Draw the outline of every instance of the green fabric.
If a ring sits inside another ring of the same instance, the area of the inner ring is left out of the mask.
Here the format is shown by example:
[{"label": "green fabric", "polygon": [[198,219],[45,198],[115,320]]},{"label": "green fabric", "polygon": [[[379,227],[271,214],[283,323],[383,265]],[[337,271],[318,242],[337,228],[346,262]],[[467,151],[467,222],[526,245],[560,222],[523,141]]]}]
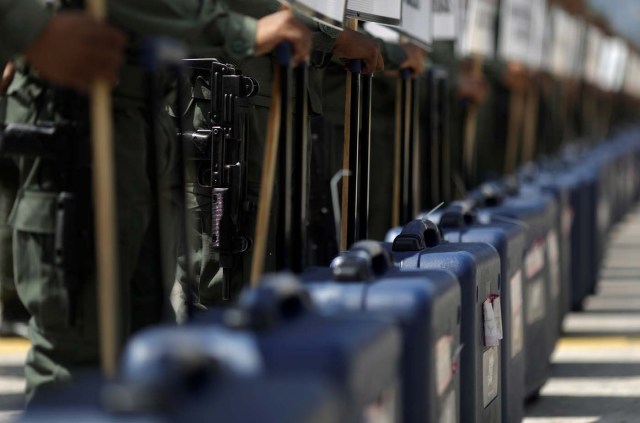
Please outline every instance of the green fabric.
[{"label": "green fabric", "polygon": [[35,0],[0,0],[0,41],[0,63],[4,63],[23,52],[27,47],[45,28],[50,18],[50,14]]},{"label": "green fabric", "polygon": [[0,159],[0,309],[2,313],[0,316],[0,321],[7,319],[15,319],[26,314],[24,309],[17,295],[13,277],[12,231],[11,227],[8,223],[9,214],[15,199],[19,184],[19,171],[14,162],[8,159]]},{"label": "green fabric", "polygon": [[383,76],[376,76],[373,80],[372,115],[373,115],[371,131],[371,155],[370,204],[369,239],[384,240],[386,233],[392,226],[392,212],[393,186],[395,130],[396,123],[395,114],[395,100],[397,93],[397,79]]},{"label": "green fabric", "polygon": [[237,61],[253,54],[255,43],[256,20],[229,10],[227,3],[223,1],[184,0],[178,2],[170,0],[113,0],[108,3],[110,20],[115,26],[126,29],[129,36],[134,38],[157,35],[168,36],[185,42],[194,55],[205,56],[219,55],[221,52]]},{"label": "green fabric", "polygon": [[384,62],[384,66],[385,70],[398,70],[403,63],[409,58],[406,52],[399,44],[389,43],[381,40],[377,40],[380,47],[381,54],[383,58]]},{"label": "green fabric", "polygon": [[[57,191],[54,180],[50,178],[54,164],[47,162],[36,164],[22,160],[22,178],[33,170],[42,177],[24,183],[10,221],[13,227],[14,276],[18,294],[32,316],[30,323],[30,335],[33,347],[28,357],[26,370],[28,394],[33,395],[40,386],[69,380],[78,368],[98,365],[97,337],[98,331],[95,298],[95,282],[93,278],[84,282],[79,296],[77,317],[73,326],[67,322],[68,301],[67,290],[55,268],[53,246]],[[172,319],[167,300],[173,277],[162,285],[158,267],[158,245],[151,220],[153,209],[149,182],[146,172],[148,128],[144,109],[122,108],[115,107],[114,111],[116,160],[116,179],[121,293],[120,304],[122,324],[121,331],[125,338],[135,331],[166,318]],[[157,138],[158,150],[163,153],[159,165],[162,175],[159,181],[162,191],[161,200],[167,205],[168,217],[163,238],[168,254],[164,259],[165,271],[175,269],[178,221],[177,212],[177,184],[175,163],[175,130],[168,117],[160,117],[160,130]],[[8,111],[9,121],[20,122],[29,121],[33,109],[30,103],[22,103],[12,96]]]}]

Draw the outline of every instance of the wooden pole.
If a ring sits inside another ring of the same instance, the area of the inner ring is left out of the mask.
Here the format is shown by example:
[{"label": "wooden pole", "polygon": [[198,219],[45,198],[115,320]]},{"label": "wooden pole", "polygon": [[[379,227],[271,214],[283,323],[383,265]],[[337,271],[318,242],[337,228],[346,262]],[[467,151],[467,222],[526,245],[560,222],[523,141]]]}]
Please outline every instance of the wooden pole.
[{"label": "wooden pole", "polygon": [[538,133],[539,101],[539,93],[537,87],[533,86],[528,90],[526,104],[526,112],[524,124],[524,133],[522,157],[522,162],[525,163],[529,162],[534,159],[536,152],[536,148]]},{"label": "wooden pole", "polygon": [[522,134],[523,120],[525,117],[526,97],[522,91],[518,89],[510,92],[507,134],[504,170],[505,175],[513,172],[517,166],[518,160],[518,154]]},{"label": "wooden pole", "polygon": [[392,214],[392,226],[395,227],[400,226],[400,203],[401,195],[400,191],[401,187],[401,179],[402,171],[400,167],[401,165],[401,156],[403,139],[402,138],[402,100],[401,89],[402,83],[398,77],[396,88],[395,122],[394,144],[393,169],[393,196],[392,201],[393,205]]},{"label": "wooden pole", "polygon": [[[108,82],[104,80],[94,81],[91,92],[91,126],[94,206],[95,218],[97,275],[99,310],[101,366],[105,377],[110,379],[116,377],[118,352],[120,344],[119,305],[117,239],[117,225],[114,151],[113,138],[113,123],[111,99],[111,88]],[[87,9],[92,16],[100,20],[106,19],[107,11],[106,0],[87,0]]]},{"label": "wooden pole", "polygon": [[505,166],[504,170],[505,174],[509,174],[515,170],[518,160],[518,150],[522,124],[522,119],[524,115],[525,103],[525,97],[522,92],[512,92],[510,96],[509,109],[508,125],[507,140],[505,158]]},{"label": "wooden pole", "polygon": [[[466,115],[464,130],[463,160],[465,171],[466,184],[475,176],[476,158],[476,137],[477,125],[478,105],[469,105]],[[479,55],[472,55],[472,76],[479,78],[482,74],[483,58]]]},{"label": "wooden pole", "polygon": [[251,274],[251,286],[256,287],[264,270],[264,263],[266,255],[267,243],[269,232],[269,221],[272,204],[278,153],[280,133],[282,100],[280,93],[281,80],[280,75],[281,70],[278,64],[275,69],[272,90],[272,95],[267,128],[265,152],[264,151],[259,201],[257,215],[256,229],[254,240]]}]

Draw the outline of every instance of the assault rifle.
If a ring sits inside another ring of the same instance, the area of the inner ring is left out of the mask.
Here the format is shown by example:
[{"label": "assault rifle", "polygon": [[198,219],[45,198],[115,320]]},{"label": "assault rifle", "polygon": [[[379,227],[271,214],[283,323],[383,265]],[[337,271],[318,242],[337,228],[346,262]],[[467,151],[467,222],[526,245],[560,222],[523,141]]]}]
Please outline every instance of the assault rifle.
[{"label": "assault rifle", "polygon": [[255,212],[256,205],[247,201],[247,165],[248,149],[246,143],[246,137],[249,113],[249,105],[248,98],[255,96],[259,88],[258,82],[253,78],[245,76],[232,65],[221,63],[214,59],[190,59],[185,61],[187,69],[192,71],[190,81],[194,90],[193,101],[205,101],[208,105],[204,118],[207,126],[183,132],[182,139],[187,142],[189,160],[194,161],[198,187],[210,195],[211,209],[211,247],[219,256],[220,265],[223,270],[223,299],[228,300],[231,296],[231,281],[232,273],[239,265],[241,256],[251,249],[252,242],[243,219],[246,213]]}]

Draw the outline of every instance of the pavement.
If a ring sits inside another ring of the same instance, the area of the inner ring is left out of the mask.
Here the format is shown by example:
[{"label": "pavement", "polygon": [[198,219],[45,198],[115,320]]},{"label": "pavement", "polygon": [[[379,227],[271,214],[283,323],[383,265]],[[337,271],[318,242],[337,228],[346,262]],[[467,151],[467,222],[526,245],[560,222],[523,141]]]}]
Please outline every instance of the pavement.
[{"label": "pavement", "polygon": [[24,404],[24,392],[25,388],[24,371],[24,364],[29,344],[27,340],[20,338],[0,338],[0,423],[10,422],[18,416]]},{"label": "pavement", "polygon": [[638,208],[611,232],[605,260],[596,293],[587,299],[582,312],[569,314],[564,321],[564,333],[553,354],[551,377],[542,390],[538,400],[529,404],[525,423],[640,423],[640,208]]},{"label": "pavement", "polygon": [[[542,390],[538,399],[528,404],[525,423],[640,423],[640,206],[611,233],[606,257],[596,294],[586,299],[584,311],[569,314],[564,321],[564,332],[552,357],[551,377]],[[18,415],[24,402],[24,389],[23,366],[29,344],[27,340],[16,338],[0,338],[0,423],[10,422]]]}]

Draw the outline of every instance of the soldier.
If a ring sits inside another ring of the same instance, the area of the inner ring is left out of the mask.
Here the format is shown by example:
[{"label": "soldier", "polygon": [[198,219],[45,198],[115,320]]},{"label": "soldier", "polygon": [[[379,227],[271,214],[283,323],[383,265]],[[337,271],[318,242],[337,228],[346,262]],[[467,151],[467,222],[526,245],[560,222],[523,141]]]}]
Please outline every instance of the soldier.
[{"label": "soldier", "polygon": [[[41,6],[31,0],[19,1],[1,0],[0,5],[0,31],[2,38],[0,45],[0,65],[4,70],[0,84],[0,123],[5,120],[7,101],[5,94],[14,77],[15,68],[12,62],[4,63],[18,53],[23,53],[26,60],[38,67],[42,76],[53,82],[85,90],[93,78],[102,77],[112,81],[116,80],[118,68],[122,62],[122,51],[125,41],[123,34],[83,14],[77,13],[62,14],[50,20]],[[0,335],[16,334],[26,336],[25,324],[29,316],[17,297],[13,279],[12,246],[11,228],[7,224],[8,216],[18,190],[19,172],[15,163],[8,159],[0,159]],[[102,45],[101,49],[95,49],[94,45]]]},{"label": "soldier", "polygon": [[[210,56],[222,48],[230,57],[239,60],[247,56],[267,53],[282,41],[290,41],[294,47],[294,60],[301,61],[308,56],[311,41],[309,31],[287,10],[257,20],[231,12],[223,1],[110,0],[109,22],[127,32],[129,55],[117,79],[118,84],[113,93],[120,284],[121,332],[123,339],[139,329],[160,321],[169,311],[168,304],[170,285],[161,279],[156,266],[159,247],[153,240],[151,184],[146,170],[148,142],[155,142],[161,154],[159,184],[163,193],[159,200],[166,203],[170,221],[163,241],[167,243],[165,250],[177,252],[177,234],[169,229],[177,228],[177,191],[175,157],[175,131],[169,116],[158,116],[157,121],[162,129],[152,141],[146,117],[148,107],[144,87],[145,74],[134,51],[146,35],[166,35],[188,42],[194,54]],[[68,381],[80,368],[96,366],[98,361],[98,334],[95,277],[84,280],[77,295],[71,296],[56,271],[53,260],[54,216],[58,188],[54,176],[57,164],[42,160],[31,162],[21,160],[22,186],[10,220],[14,230],[15,279],[19,296],[33,317],[30,322],[31,349],[26,362],[27,389],[30,399],[44,385]],[[21,65],[9,91],[8,117],[15,121],[28,122],[39,102],[47,103],[46,90],[37,74],[30,68]],[[16,32],[35,32],[31,26],[48,21],[45,11],[34,8],[42,20],[24,19]],[[45,107],[38,110],[41,118],[52,120],[56,117]],[[173,93],[169,81],[162,89],[169,99]],[[80,82],[78,88],[84,89],[93,78],[87,78],[87,85]],[[70,305],[74,310],[72,322],[68,319]]]},{"label": "soldier", "polygon": [[[249,151],[247,200],[255,204],[258,199],[269,107],[271,102],[271,84],[275,62],[273,56],[249,57],[237,64],[244,74],[257,78],[261,86],[258,95],[250,100],[253,108],[253,125],[250,126],[247,138]],[[378,46],[374,41],[362,34],[348,29],[340,31],[318,23],[312,19],[299,16],[300,20],[312,31],[313,49],[315,56],[332,55],[342,59],[363,59],[365,63],[365,71],[370,72],[382,70],[384,65]],[[198,205],[198,215],[205,218],[197,220],[199,239],[196,248],[196,272],[199,278],[199,287],[200,301],[205,305],[219,304],[222,300],[222,285],[223,275],[216,255],[210,251],[210,236],[211,232],[210,219],[206,218],[211,213],[210,200],[202,196],[197,196],[193,199]],[[276,0],[238,0],[231,5],[234,11],[258,18],[278,11],[282,7]],[[309,81],[309,93],[310,115],[319,117],[323,112],[322,107],[320,83],[320,72],[317,68],[318,60],[312,60]],[[251,253],[244,255],[241,266],[233,272],[232,287],[232,298],[247,283],[250,273]],[[272,215],[272,234],[269,238],[269,256],[266,262],[266,270],[273,270],[275,255],[275,239],[273,233],[277,225]],[[255,230],[255,213],[248,213],[245,220],[247,224],[243,231],[252,237]],[[233,61],[226,54],[218,56],[223,61]],[[184,278],[184,274],[179,268],[178,279]]]},{"label": "soldier", "polygon": [[[371,173],[370,208],[370,236],[374,239],[382,239],[391,225],[391,208],[388,203],[392,192],[394,131],[395,123],[394,113],[388,113],[394,104],[392,99],[395,98],[395,77],[384,76],[374,78],[374,94],[372,98],[372,129],[371,168],[377,170]],[[335,126],[333,146],[330,166],[331,174],[338,172],[342,167],[344,128],[345,73],[339,65],[333,63],[325,71],[323,87],[325,93],[324,104],[328,118]],[[409,43],[399,44],[386,42],[380,39],[376,39],[383,57],[386,71],[394,71],[405,67],[414,69],[414,76],[419,75],[425,69],[425,55],[417,48]]]}]

